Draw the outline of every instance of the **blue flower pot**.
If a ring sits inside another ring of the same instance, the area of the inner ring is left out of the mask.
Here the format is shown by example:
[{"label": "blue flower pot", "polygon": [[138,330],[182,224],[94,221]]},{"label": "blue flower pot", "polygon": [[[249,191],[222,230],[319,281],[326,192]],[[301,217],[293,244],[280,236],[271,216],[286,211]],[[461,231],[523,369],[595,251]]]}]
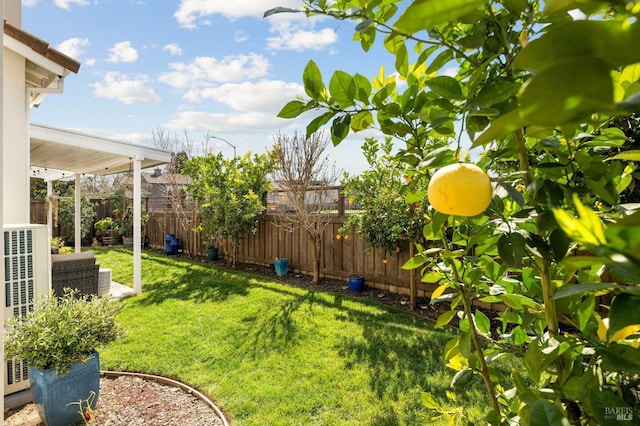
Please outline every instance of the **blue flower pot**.
[{"label": "blue flower pot", "polygon": [[363,289],[364,285],[364,276],[360,275],[351,275],[348,280],[350,289],[355,292],[359,292]]},{"label": "blue flower pot", "polygon": [[279,276],[283,276],[287,274],[288,272],[288,259],[276,259],[274,262],[275,270],[277,275]]},{"label": "blue flower pot", "polygon": [[207,256],[208,260],[213,261],[217,260],[218,256],[218,249],[214,247],[207,249]]},{"label": "blue flower pot", "polygon": [[[31,381],[31,391],[36,409],[41,419],[49,426],[67,426],[79,422],[83,422],[83,418],[80,412],[79,402],[82,401],[85,409],[88,401],[92,403],[90,408],[94,409],[98,398],[100,383],[100,377],[99,354],[94,351],[94,356],[85,363],[76,363],[62,376],[57,376],[57,368],[44,370],[29,368],[29,374]],[[95,397],[90,400],[91,392],[95,392]]]}]

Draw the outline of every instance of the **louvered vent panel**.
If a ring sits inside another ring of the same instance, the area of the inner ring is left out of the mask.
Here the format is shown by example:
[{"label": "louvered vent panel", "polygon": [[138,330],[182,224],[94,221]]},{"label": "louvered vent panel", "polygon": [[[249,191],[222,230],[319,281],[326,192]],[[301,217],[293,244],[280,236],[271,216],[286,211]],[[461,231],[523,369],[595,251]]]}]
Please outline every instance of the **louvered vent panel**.
[{"label": "louvered vent panel", "polygon": [[[48,294],[50,286],[49,269],[49,256],[47,230],[45,225],[9,225],[4,228],[4,264],[5,318],[17,316],[23,316],[33,309],[33,302],[36,296],[41,293]],[[5,395],[19,391],[29,387],[27,362],[21,360],[11,359],[6,362],[5,379]]]}]

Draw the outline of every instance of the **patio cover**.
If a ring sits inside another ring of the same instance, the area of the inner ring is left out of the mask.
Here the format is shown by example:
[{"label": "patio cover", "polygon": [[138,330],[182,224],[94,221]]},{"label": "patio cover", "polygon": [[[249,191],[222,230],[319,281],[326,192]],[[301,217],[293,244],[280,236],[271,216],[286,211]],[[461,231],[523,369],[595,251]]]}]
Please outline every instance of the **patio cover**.
[{"label": "patio cover", "polygon": [[[76,188],[80,188],[80,179],[82,175],[105,175],[129,171],[133,171],[134,259],[134,291],[141,293],[141,170],[170,162],[172,153],[156,148],[85,134],[79,132],[31,123],[30,128],[30,153],[31,177],[46,179],[50,191],[52,180],[75,178]],[[75,250],[79,253],[81,240],[80,229],[80,191],[75,191]]]}]

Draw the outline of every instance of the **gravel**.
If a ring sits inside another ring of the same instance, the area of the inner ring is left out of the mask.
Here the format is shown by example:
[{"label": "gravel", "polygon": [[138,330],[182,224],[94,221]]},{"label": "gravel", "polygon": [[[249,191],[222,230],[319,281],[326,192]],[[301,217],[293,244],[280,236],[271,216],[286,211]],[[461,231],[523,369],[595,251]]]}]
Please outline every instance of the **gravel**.
[{"label": "gravel", "polygon": [[[125,375],[114,378],[108,377],[101,378],[99,399],[96,408],[97,415],[91,424],[107,426],[149,426],[154,425],[179,426],[224,426],[225,424],[214,409],[195,394],[185,391],[179,387],[163,384],[153,380],[133,376]],[[28,404],[5,413],[4,426],[43,426],[33,404]]]}]

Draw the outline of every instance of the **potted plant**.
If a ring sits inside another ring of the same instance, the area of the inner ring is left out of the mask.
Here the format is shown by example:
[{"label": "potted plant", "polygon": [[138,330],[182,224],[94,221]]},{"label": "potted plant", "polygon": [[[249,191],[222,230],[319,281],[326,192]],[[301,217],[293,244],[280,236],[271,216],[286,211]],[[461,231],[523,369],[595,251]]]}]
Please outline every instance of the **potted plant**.
[{"label": "potted plant", "polygon": [[110,217],[106,217],[94,223],[95,235],[102,239],[103,245],[112,245],[117,244],[118,240],[118,226],[116,222]]},{"label": "potted plant", "polygon": [[94,409],[99,395],[100,376],[99,355],[95,348],[113,341],[120,336],[120,327],[115,323],[115,318],[121,309],[121,305],[113,299],[83,296],[79,297],[75,291],[65,289],[63,296],[42,295],[35,301],[33,310],[23,317],[16,317],[8,320],[5,326],[4,345],[6,358],[26,359],[29,366],[29,373],[34,404],[41,418],[48,426],[67,425],[83,421],[77,408],[73,403],[87,399],[92,392],[97,396],[93,399]]}]

